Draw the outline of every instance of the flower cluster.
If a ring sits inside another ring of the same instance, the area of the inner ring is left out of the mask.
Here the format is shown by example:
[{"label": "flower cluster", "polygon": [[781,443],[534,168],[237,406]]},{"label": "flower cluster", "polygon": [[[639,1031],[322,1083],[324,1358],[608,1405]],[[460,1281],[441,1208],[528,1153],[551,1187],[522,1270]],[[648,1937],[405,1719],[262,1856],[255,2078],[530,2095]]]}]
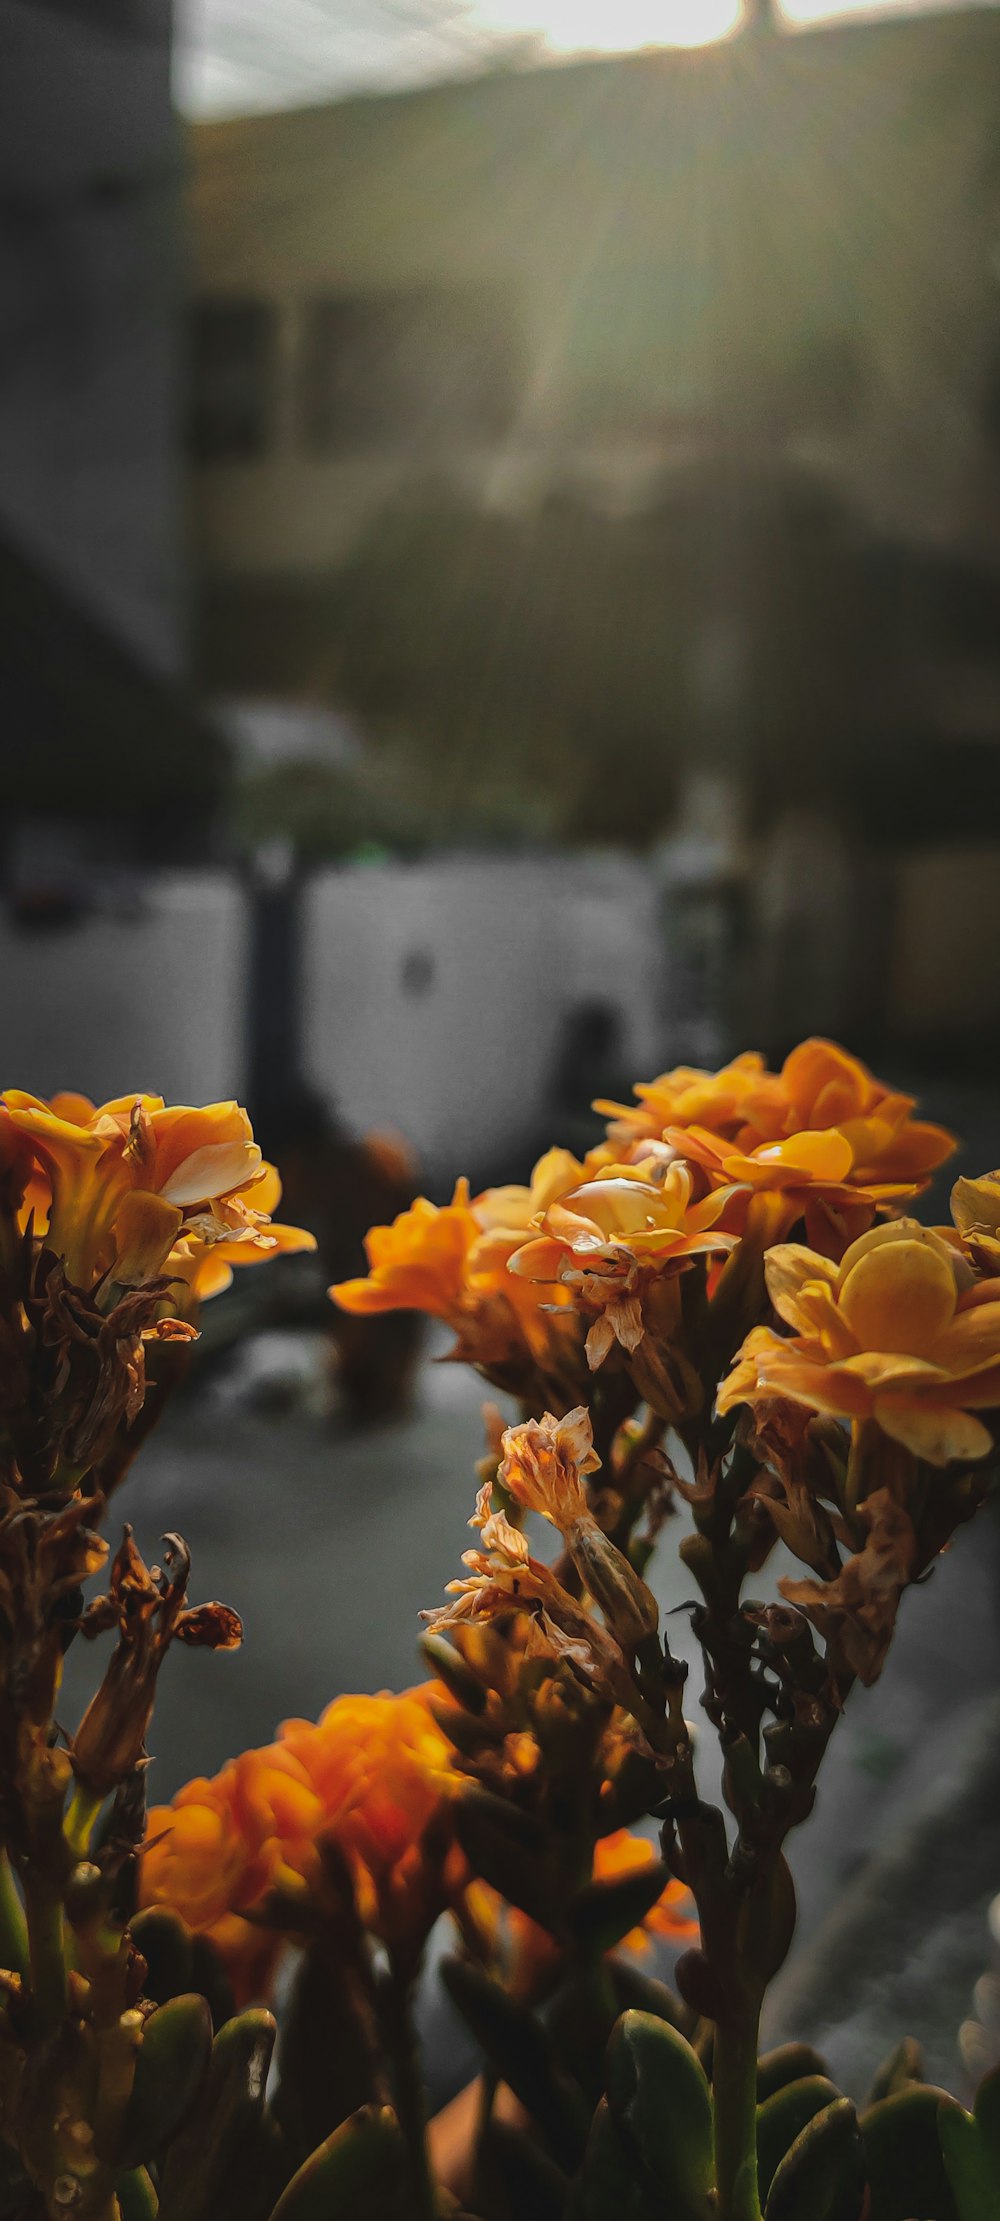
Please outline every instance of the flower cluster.
[{"label": "flower cluster", "polygon": [[194,1931],[208,1933],[242,1995],[253,1994],[275,1954],[275,1939],[261,1919],[270,1903],[293,1932],[309,1928],[309,1903],[322,1888],[324,1846],[335,1846],[348,1863],[362,1925],[392,1948],[418,1952],[435,1918],[463,1889],[469,1876],[451,1827],[450,1806],[460,1784],[451,1765],[451,1748],[431,1709],[446,1693],[430,1681],[399,1695],[347,1696],[335,1700],[316,1723],[297,1720],[284,1723],[274,1744],[244,1753],[211,1779],[193,1779],[168,1806],[151,1810],[142,1869],[142,1902],[171,1905]]},{"label": "flower cluster", "polygon": [[246,1112],[233,1101],[200,1108],[168,1107],[160,1096],[126,1096],[97,1106],[81,1095],[61,1094],[46,1102],[14,1089],[0,1097],[0,1139],[5,1161],[21,1188],[21,1218],[63,1264],[68,1281],[79,1290],[136,1289],[163,1278],[178,1309],[188,1314],[200,1299],[219,1292],[231,1279],[231,1267],[270,1253],[312,1247],[312,1237],[299,1229],[271,1225],[281,1192],[276,1169],[264,1163]]},{"label": "flower cluster", "polygon": [[703,1365],[685,1317],[695,1301],[686,1281],[716,1296],[726,1260],[740,1249],[758,1253],[802,1227],[818,1252],[836,1259],[881,1216],[895,1214],[918,1195],[955,1145],[945,1130],[915,1119],[913,1099],[891,1092],[837,1045],[814,1039],[801,1045],[775,1074],[749,1053],[715,1074],[681,1068],[636,1088],[636,1106],[600,1103],[609,1118],[608,1136],[581,1160],[555,1148],[538,1162],[529,1187],[494,1189],[471,1199],[463,1182],[442,1210],[422,1199],[390,1227],[374,1228],[368,1238],[370,1274],[330,1290],[349,1311],[419,1308],[447,1321],[458,1333],[456,1353],[539,1411],[547,1402],[566,1410],[587,1393],[578,1340],[582,1329],[588,1370],[629,1362],[642,1394],[670,1421],[681,1420],[704,1401]]}]

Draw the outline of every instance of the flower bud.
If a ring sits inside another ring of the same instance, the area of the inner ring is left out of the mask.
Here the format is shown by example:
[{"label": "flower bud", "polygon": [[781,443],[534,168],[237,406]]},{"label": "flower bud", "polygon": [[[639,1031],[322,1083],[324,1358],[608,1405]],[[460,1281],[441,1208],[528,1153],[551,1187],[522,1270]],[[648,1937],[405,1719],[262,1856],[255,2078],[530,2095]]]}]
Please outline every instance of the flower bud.
[{"label": "flower bud", "polygon": [[577,1518],[565,1532],[566,1543],[578,1573],[624,1650],[634,1651],[659,1629],[659,1607],[651,1591],[627,1558],[603,1531],[592,1514],[586,1513]]}]

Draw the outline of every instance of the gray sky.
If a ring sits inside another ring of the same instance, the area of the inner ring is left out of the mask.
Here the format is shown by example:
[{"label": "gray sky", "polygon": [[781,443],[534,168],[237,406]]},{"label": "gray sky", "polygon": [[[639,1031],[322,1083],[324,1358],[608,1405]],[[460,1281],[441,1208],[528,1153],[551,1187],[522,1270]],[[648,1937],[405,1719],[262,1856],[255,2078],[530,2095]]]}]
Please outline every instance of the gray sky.
[{"label": "gray sky", "polygon": [[[696,44],[727,34],[739,16],[740,0],[178,0],[177,92],[182,107],[195,114],[230,113],[319,101],[360,88],[405,85],[477,68],[506,48],[514,54],[535,47],[539,58],[574,52],[626,50],[656,44]],[[869,0],[784,0],[788,16],[802,22],[876,11]],[[909,5],[911,0],[882,0],[884,6]]]}]

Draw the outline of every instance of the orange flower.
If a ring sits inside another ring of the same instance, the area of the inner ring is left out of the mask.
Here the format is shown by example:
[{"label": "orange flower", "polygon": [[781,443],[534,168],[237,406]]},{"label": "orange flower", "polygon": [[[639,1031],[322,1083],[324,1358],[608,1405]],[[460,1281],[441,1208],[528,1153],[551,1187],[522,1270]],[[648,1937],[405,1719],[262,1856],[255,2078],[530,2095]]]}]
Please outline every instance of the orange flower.
[{"label": "orange flower", "polygon": [[797,1222],[804,1219],[811,1245],[825,1253],[837,1255],[871,1226],[877,1211],[909,1198],[912,1187],[855,1185],[851,1142],[840,1129],[806,1130],[781,1141],[762,1143],[749,1153],[694,1126],[688,1130],[668,1129],[664,1140],[697,1167],[710,1186],[726,1191],[725,1225],[738,1225],[742,1233],[767,1245],[784,1240]]},{"label": "orange flower", "polygon": [[774,1248],[766,1259],[767,1284],[774,1308],[794,1332],[787,1339],[762,1326],[749,1335],[718,1398],[720,1409],[785,1399],[854,1423],[869,1419],[920,1458],[936,1465],[982,1458],[993,1446],[989,1429],[974,1413],[1000,1405],[1000,1279],[976,1282],[971,1267],[956,1247],[914,1221],[903,1219],[872,1230],[849,1247],[840,1265],[794,1243]]},{"label": "orange flower", "polygon": [[191,1781],[168,1806],[150,1812],[141,1881],[141,1902],[169,1904],[196,1930],[207,1933],[245,1990],[245,1976],[267,1963],[256,1950],[257,1929],[241,1916],[266,1913],[266,1899],[275,1889],[305,1902],[320,1877],[320,1844],[333,1841],[349,1861],[361,1920],[387,1944],[419,1951],[435,1918],[460,1892],[469,1878],[450,1826],[448,1803],[461,1785],[451,1766],[451,1747],[432,1717],[431,1704],[447,1698],[444,1689],[432,1682],[401,1694],[339,1698],[317,1722],[287,1721],[274,1744],[244,1753],[213,1778]]},{"label": "orange flower", "polygon": [[193,1931],[207,1933],[227,1968],[241,2003],[261,1994],[266,1972],[276,1952],[275,1940],[240,1916],[258,1908],[272,1887],[295,1882],[314,1847],[323,1820],[322,1808],[306,1774],[287,1749],[273,1745],[247,1752],[227,1764],[214,1779],[198,1778],[185,1785],[170,1806],[152,1808],[148,1816],[146,1844],[140,1862],[140,1901],[144,1905],[163,1904],[177,1911]]},{"label": "orange flower", "polygon": [[889,1185],[914,1196],[926,1186],[931,1173],[955,1151],[955,1138],[941,1127],[913,1119],[914,1099],[891,1091],[857,1059],[835,1043],[811,1037],[790,1053],[779,1076],[763,1075],[759,1088],[749,1092],[744,1108],[745,1123],[737,1139],[746,1150],[808,1131],[837,1127],[852,1145],[852,1182],[866,1187]]},{"label": "orange flower", "polygon": [[[281,1192],[276,1173],[264,1165],[246,1113],[234,1101],[199,1108],[166,1106],[159,1096],[125,1096],[97,1107],[79,1095],[56,1095],[51,1104],[11,1089],[2,1098],[12,1125],[31,1148],[35,1171],[26,1201],[48,1248],[64,1259],[69,1279],[85,1289],[105,1278],[117,1286],[141,1286],[163,1275],[175,1250],[183,1267],[195,1267],[205,1253],[222,1245],[241,1250],[240,1262],[279,1247],[312,1247],[312,1237],[295,1229],[271,1231],[268,1214]],[[193,1283],[197,1273],[185,1269],[180,1275]]]},{"label": "orange flower", "polygon": [[[513,1282],[506,1263],[549,1198],[571,1185],[584,1169],[567,1152],[552,1150],[536,1165],[530,1186],[487,1190],[470,1202],[467,1181],[458,1181],[451,1204],[440,1209],[422,1197],[390,1226],[372,1228],[365,1240],[371,1269],[367,1276],[333,1286],[329,1295],[346,1311],[367,1314],[397,1309],[416,1309],[443,1320],[458,1336],[452,1355],[474,1365],[495,1382],[521,1395],[534,1394],[537,1371],[543,1373],[550,1392],[573,1401],[580,1371],[579,1338],[566,1295]],[[565,1320],[551,1316],[560,1304],[567,1306]]]},{"label": "orange flower", "polygon": [[718,1226],[731,1194],[724,1188],[694,1202],[694,1177],[686,1165],[672,1161],[656,1179],[652,1164],[613,1167],[569,1193],[542,1213],[540,1233],[512,1254],[509,1271],[535,1281],[564,1287],[583,1311],[597,1314],[585,1340],[588,1360],[592,1368],[603,1362],[615,1340],[631,1354],[644,1336],[642,1297],[651,1280],[683,1270],[700,1254],[719,1255],[734,1247],[738,1237]]},{"label": "orange flower", "polygon": [[661,1138],[666,1127],[697,1125],[721,1135],[734,1136],[745,1120],[745,1103],[766,1076],[763,1057],[755,1052],[744,1052],[716,1073],[681,1066],[663,1074],[652,1082],[635,1084],[636,1106],[598,1099],[592,1107],[609,1118],[608,1132],[610,1141],[626,1147],[638,1141]]},{"label": "orange flower", "polygon": [[372,1227],[365,1242],[370,1268],[368,1276],[345,1281],[329,1289],[330,1297],[347,1311],[367,1316],[398,1309],[421,1310],[457,1328],[461,1327],[466,1291],[466,1267],[469,1253],[480,1229],[469,1204],[468,1181],[458,1180],[451,1204],[440,1208],[421,1196],[389,1226]]},{"label": "orange flower", "polygon": [[344,1696],[332,1702],[316,1724],[290,1720],[280,1729],[280,1748],[293,1756],[314,1789],[323,1817],[321,1833],[335,1841],[351,1863],[361,1920],[387,1944],[419,1949],[436,1917],[459,1894],[469,1876],[452,1832],[448,1805],[462,1784],[452,1768],[452,1748],[433,1718],[432,1704],[448,1700],[446,1690],[438,1683],[425,1683],[399,1694]]}]

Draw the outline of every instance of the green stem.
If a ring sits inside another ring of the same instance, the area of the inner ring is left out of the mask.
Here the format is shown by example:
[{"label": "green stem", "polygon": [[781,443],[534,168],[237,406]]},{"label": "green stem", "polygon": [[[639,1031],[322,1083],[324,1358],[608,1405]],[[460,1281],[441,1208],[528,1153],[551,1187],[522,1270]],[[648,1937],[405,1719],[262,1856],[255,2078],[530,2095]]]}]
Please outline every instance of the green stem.
[{"label": "green stem", "polygon": [[419,2050],[412,2014],[413,1981],[405,1971],[392,1963],[383,1998],[383,2027],[392,2064],[397,2117],[409,2151],[415,2221],[436,2221],[438,2211],[437,2194],[430,2168],[426,2132],[427,2122],[426,2099]]},{"label": "green stem", "polygon": [[5,1850],[0,1853],[0,1955],[4,1968],[23,1976],[27,1975],[29,1962],[27,1925],[23,1905],[16,1884],[8,1855]]},{"label": "green stem", "polygon": [[64,1820],[63,1831],[69,1849],[78,1860],[85,1860],[89,1853],[91,1835],[102,1805],[103,1799],[99,1794],[95,1794],[78,1781],[75,1786]]},{"label": "green stem", "polygon": [[758,2010],[746,2009],[726,2016],[716,2024],[713,2060],[713,2087],[715,2118],[715,2163],[719,2221],[762,2221],[758,2189],[756,2142]]},{"label": "green stem", "polygon": [[67,1978],[63,1908],[60,1895],[46,1880],[25,1877],[25,1902],[30,1959],[30,1979],[35,2018],[40,2030],[47,2031],[61,2020],[66,2010]]}]

